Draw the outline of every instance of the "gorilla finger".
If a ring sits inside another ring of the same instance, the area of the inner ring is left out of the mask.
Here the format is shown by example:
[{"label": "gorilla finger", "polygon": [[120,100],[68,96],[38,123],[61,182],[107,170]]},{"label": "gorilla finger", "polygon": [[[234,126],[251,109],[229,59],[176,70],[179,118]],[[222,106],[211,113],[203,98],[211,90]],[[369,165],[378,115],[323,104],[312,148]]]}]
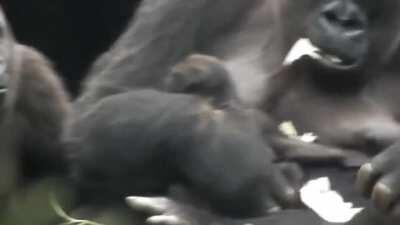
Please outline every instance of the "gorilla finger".
[{"label": "gorilla finger", "polygon": [[372,194],[372,200],[376,207],[382,211],[384,212],[388,212],[392,210],[400,196],[400,172],[396,172],[386,176],[379,180],[379,181],[375,186],[373,189]]},{"label": "gorilla finger", "polygon": [[291,186],[287,179],[284,176],[279,170],[274,170],[274,174],[273,172],[271,179],[269,181],[269,189],[273,196],[282,206],[287,207],[292,207],[298,204],[300,198],[298,193],[295,189],[295,188]]},{"label": "gorilla finger", "polygon": [[372,192],[373,186],[377,180],[378,180],[381,175],[379,171],[375,169],[371,163],[367,163],[367,164],[362,165],[357,174],[356,183],[356,187],[361,193],[367,197],[369,197],[370,193]]},{"label": "gorilla finger", "polygon": [[163,197],[145,197],[135,196],[131,196],[126,198],[127,203],[132,209],[140,211],[151,214],[162,214],[168,211],[172,204],[171,200],[167,198]]},{"label": "gorilla finger", "polygon": [[146,221],[147,224],[156,225],[189,225],[191,224],[187,221],[175,215],[160,215],[156,216],[153,216],[149,217]]},{"label": "gorilla finger", "polygon": [[281,206],[279,206],[275,200],[270,196],[266,196],[265,199],[266,199],[265,203],[266,205],[267,213],[269,214],[278,212],[282,210]]},{"label": "gorilla finger", "polygon": [[305,176],[303,171],[301,167],[296,163],[291,163],[286,162],[282,163],[279,163],[278,166],[280,170],[286,178],[290,184],[290,185],[294,187],[298,187],[303,183],[304,177]]},{"label": "gorilla finger", "polygon": [[364,165],[360,168],[358,175],[356,184],[358,189],[367,197],[370,195],[375,184],[382,174],[386,173],[386,172],[390,171],[397,166],[397,163],[392,163],[398,161],[396,157],[393,156],[397,156],[398,149],[395,145],[394,147],[389,148],[381,153],[374,157],[371,162]]}]

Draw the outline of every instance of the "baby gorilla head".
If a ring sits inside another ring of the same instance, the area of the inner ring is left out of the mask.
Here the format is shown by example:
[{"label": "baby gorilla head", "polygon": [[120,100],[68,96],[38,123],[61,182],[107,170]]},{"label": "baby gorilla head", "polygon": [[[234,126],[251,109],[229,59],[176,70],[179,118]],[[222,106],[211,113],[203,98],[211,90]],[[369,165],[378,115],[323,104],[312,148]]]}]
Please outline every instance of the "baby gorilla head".
[{"label": "baby gorilla head", "polygon": [[203,97],[210,100],[210,101],[215,107],[220,108],[224,107],[232,100],[237,99],[235,89],[228,72],[221,61],[214,57],[196,54],[197,55],[191,55],[173,67],[171,71],[166,78],[164,84],[166,91],[176,93],[187,93]]}]

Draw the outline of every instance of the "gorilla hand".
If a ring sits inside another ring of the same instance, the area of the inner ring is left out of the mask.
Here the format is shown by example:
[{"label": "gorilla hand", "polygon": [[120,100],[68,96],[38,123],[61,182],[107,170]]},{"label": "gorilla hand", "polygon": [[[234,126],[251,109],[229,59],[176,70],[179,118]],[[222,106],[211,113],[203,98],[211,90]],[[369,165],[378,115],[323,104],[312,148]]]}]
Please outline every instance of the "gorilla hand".
[{"label": "gorilla hand", "polygon": [[399,203],[400,191],[400,143],[394,145],[378,155],[370,162],[360,168],[357,178],[357,186],[366,196],[371,197],[375,207],[384,212],[394,216],[400,216],[400,201]]},{"label": "gorilla hand", "polygon": [[156,225],[191,225],[194,224],[188,221],[190,220],[185,219],[185,208],[181,208],[177,203],[170,199],[165,197],[149,197],[131,196],[126,198],[127,203],[133,210],[142,212],[150,216],[146,219],[146,223]]}]

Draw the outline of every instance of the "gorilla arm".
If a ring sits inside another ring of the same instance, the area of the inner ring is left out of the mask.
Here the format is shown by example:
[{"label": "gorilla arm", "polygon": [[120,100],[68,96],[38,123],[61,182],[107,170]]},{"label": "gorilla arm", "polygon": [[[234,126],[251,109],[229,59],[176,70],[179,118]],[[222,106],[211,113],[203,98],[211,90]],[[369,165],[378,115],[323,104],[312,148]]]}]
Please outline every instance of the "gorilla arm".
[{"label": "gorilla arm", "polygon": [[44,173],[54,173],[62,171],[66,169],[62,151],[61,138],[64,127],[65,127],[70,109],[69,97],[57,75],[50,64],[45,57],[32,48],[18,44],[15,48],[17,57],[20,57],[20,64],[18,86],[14,104],[14,120],[15,131],[18,132],[17,137],[20,138],[18,142],[22,159],[24,176],[35,176]]},{"label": "gorilla arm", "polygon": [[164,1],[160,0],[144,0],[139,8],[134,18],[126,31],[108,52],[104,53],[95,63],[92,68],[83,94],[78,101],[78,107],[88,105],[110,94],[121,92],[137,87],[159,87],[171,67],[181,61],[189,54],[200,50],[201,46],[207,45],[228,27],[231,27],[230,23],[236,22],[247,8],[254,5],[255,0],[249,1],[233,0],[229,1],[219,0],[197,0],[193,1],[179,0]]}]

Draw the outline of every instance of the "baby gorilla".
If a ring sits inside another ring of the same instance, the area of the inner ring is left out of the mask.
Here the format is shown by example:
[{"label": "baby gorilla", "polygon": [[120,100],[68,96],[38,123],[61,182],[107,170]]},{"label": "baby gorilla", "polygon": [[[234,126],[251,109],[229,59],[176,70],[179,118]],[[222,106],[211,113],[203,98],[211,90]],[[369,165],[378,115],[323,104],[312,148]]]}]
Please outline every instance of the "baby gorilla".
[{"label": "baby gorilla", "polygon": [[[273,163],[274,154],[264,142],[258,120],[247,111],[237,107],[229,107],[219,110],[201,97],[178,93],[168,93],[151,90],[129,91],[114,97],[112,101],[108,97],[101,100],[88,112],[75,118],[72,134],[85,138],[76,138],[72,140],[77,150],[71,159],[74,177],[80,189],[82,196],[91,203],[101,204],[113,202],[122,203],[121,199],[130,195],[166,195],[171,185],[179,184],[204,201],[206,207],[231,216],[251,216],[262,215],[280,206],[288,206],[297,200],[295,191]],[[217,104],[225,102],[224,98],[218,98]],[[132,114],[127,114],[125,110],[129,110]],[[99,121],[110,121],[104,124]]]},{"label": "baby gorilla", "polygon": [[[184,208],[204,209],[207,213],[237,217],[264,215],[283,207],[287,207],[297,204],[298,198],[291,179],[289,169],[282,168],[274,163],[275,155],[264,141],[263,128],[264,116],[257,110],[247,108],[237,99],[235,89],[222,62],[213,57],[201,55],[191,55],[173,67],[163,80],[163,88],[166,92],[145,89],[126,92],[102,99],[91,108],[87,113],[77,114],[71,130],[72,137],[71,142],[77,151],[72,156],[73,174],[79,188],[85,206],[123,204],[122,199],[128,196],[168,196],[166,207],[170,208],[169,203],[176,203],[179,209]],[[170,188],[180,186],[183,192],[176,193]],[[141,202],[132,203],[132,197],[130,203],[140,208],[134,211],[141,211]],[[144,210],[151,215],[155,212]]]},{"label": "baby gorilla", "polygon": [[165,79],[164,85],[166,91],[174,93],[183,93],[192,94],[203,97],[209,100],[212,105],[217,108],[223,108],[233,101],[238,101],[236,90],[228,72],[221,61],[215,57],[205,55],[195,54],[189,56],[180,63],[173,67],[170,73]]}]

